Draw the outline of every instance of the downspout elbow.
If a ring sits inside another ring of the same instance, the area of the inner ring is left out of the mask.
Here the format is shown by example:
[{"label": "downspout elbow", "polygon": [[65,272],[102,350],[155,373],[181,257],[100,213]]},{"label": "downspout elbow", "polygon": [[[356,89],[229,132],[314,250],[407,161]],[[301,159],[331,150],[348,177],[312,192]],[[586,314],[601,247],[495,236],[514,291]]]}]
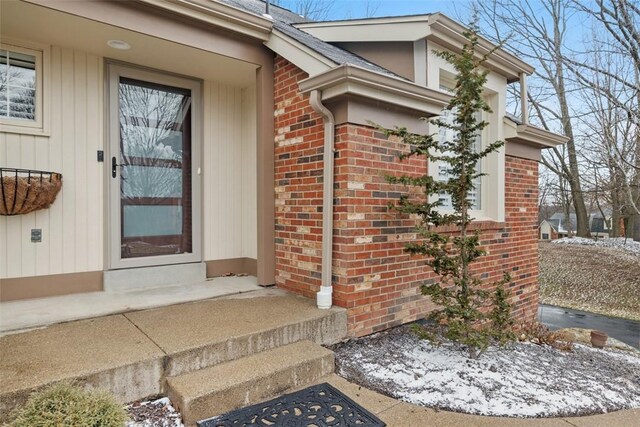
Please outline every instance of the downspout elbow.
[{"label": "downspout elbow", "polygon": [[333,206],[335,131],[335,120],[333,114],[321,103],[321,92],[314,90],[310,92],[310,104],[313,109],[323,117],[324,126],[323,175],[323,179],[322,254],[321,289],[317,294],[317,306],[321,309],[329,309],[332,305],[332,254],[333,232]]}]

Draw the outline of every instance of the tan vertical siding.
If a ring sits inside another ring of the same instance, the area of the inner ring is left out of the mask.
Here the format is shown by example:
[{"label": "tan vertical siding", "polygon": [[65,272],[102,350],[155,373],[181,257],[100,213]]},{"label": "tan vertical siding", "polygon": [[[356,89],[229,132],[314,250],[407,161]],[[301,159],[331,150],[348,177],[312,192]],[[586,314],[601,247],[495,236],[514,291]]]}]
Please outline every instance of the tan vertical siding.
[{"label": "tan vertical siding", "polygon": [[[45,101],[45,108],[49,108],[51,115],[50,136],[38,136],[0,133],[0,151],[3,155],[0,162],[3,166],[36,169],[52,170],[63,174],[63,188],[52,208],[24,215],[0,218],[0,277],[7,278],[101,270],[103,266],[103,239],[102,226],[103,186],[102,165],[96,162],[96,151],[103,148],[102,105],[102,61],[98,56],[59,47],[52,47],[49,99]],[[42,243],[30,243],[31,228],[42,228]]]},{"label": "tan vertical siding", "polygon": [[[255,187],[256,183],[255,152],[255,89],[252,95],[247,95],[246,90],[214,82],[204,82],[204,128],[203,167],[204,214],[203,218],[204,248],[204,260],[212,260],[245,257],[256,258],[256,220]],[[245,106],[247,101],[253,103],[253,109]]]},{"label": "tan vertical siding", "polygon": [[257,140],[257,104],[256,87],[253,86],[242,90],[242,105],[244,122],[242,128],[242,168],[243,172],[242,177],[242,257],[248,258],[257,259],[257,150],[256,142]]}]

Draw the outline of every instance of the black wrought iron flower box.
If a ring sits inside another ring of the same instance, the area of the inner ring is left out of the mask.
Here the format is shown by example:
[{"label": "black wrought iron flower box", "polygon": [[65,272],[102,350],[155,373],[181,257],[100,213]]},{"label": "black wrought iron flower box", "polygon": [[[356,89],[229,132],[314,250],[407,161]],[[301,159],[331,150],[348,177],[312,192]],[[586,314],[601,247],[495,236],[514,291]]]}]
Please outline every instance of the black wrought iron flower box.
[{"label": "black wrought iron flower box", "polygon": [[55,200],[62,186],[62,176],[60,173],[38,170],[11,168],[3,168],[0,168],[0,215],[8,215],[6,216],[25,214],[38,210],[48,208]]}]

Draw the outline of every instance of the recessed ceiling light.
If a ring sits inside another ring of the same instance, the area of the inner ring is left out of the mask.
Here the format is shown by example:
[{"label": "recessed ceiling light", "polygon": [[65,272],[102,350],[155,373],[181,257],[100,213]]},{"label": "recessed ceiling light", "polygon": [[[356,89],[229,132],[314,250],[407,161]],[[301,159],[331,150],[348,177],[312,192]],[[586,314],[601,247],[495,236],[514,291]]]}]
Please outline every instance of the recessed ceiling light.
[{"label": "recessed ceiling light", "polygon": [[128,50],[132,47],[126,42],[121,40],[109,40],[107,43],[108,46],[115,49],[122,50]]}]

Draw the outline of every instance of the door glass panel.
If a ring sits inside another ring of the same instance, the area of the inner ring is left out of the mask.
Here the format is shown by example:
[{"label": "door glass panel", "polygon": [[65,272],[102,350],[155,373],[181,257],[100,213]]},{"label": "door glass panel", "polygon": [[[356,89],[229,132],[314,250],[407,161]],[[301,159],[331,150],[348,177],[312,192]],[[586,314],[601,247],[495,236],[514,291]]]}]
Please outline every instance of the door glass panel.
[{"label": "door glass panel", "polygon": [[178,235],[182,232],[182,206],[151,206],[125,206],[123,210],[125,214],[124,217],[126,221],[123,226],[123,232],[125,237],[136,237],[140,235],[153,236]]},{"label": "door glass panel", "polygon": [[121,226],[121,258],[127,258],[192,253],[191,161],[191,92],[187,90],[124,78],[120,78],[119,89]]}]

